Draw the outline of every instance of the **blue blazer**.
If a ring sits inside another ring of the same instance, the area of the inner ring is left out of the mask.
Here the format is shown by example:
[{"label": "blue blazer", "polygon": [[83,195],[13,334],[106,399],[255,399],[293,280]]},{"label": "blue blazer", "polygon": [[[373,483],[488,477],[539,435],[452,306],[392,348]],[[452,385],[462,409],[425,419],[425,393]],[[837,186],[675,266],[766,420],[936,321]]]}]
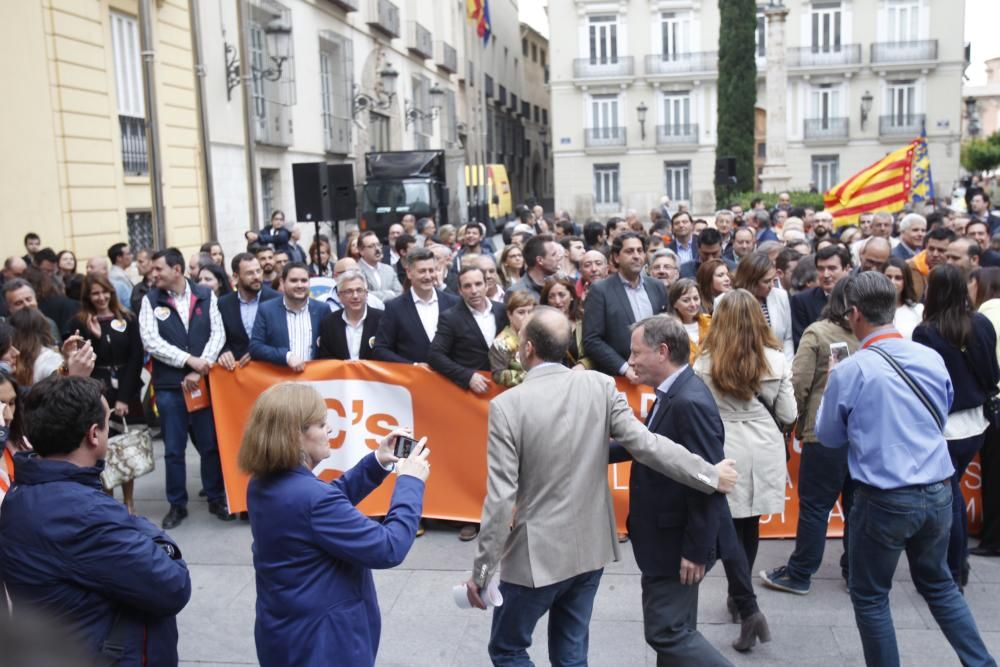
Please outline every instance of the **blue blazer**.
[{"label": "blue blazer", "polygon": [[[597,370],[609,375],[617,375],[630,354],[631,338],[629,326],[636,321],[623,284],[618,275],[612,275],[594,283],[588,291],[583,322],[584,347],[589,357],[594,360]],[[654,315],[665,312],[667,307],[667,293],[661,282],[648,277],[643,277],[643,283],[650,301]]]},{"label": "blue blazer", "polygon": [[822,288],[816,287],[793,294],[789,299],[792,322],[793,347],[797,350],[800,340],[806,328],[818,319],[827,302],[828,298]]},{"label": "blue blazer", "polygon": [[[375,338],[375,344],[372,351],[374,360],[410,364],[428,362],[428,352],[431,342],[428,338],[421,322],[409,290],[405,290],[401,295],[387,301]],[[459,297],[437,289],[439,320],[442,314],[450,309],[460,301]]]},{"label": "blue blazer", "polygon": [[[707,495],[683,485],[640,463],[633,462],[630,481],[628,528],[637,564],[644,575],[677,578],[682,557],[696,564],[704,564],[708,569],[720,553],[720,541],[725,523],[732,522],[727,500],[720,494]],[[685,368],[672,384],[648,427],[650,431],[668,437],[714,465],[724,458],[724,429],[716,402],[710,391],[690,368]],[[625,449],[616,444],[612,446],[611,462],[618,462],[629,458]]]},{"label": "blue blazer", "polygon": [[758,245],[759,244],[768,241],[780,241],[777,235],[771,227],[768,227],[758,232],[756,241]]},{"label": "blue blazer", "polygon": [[[239,361],[249,350],[250,341],[244,329],[240,311],[240,305],[238,292],[234,291],[219,298],[217,303],[224,326],[226,341],[222,351],[230,351]],[[258,307],[267,301],[282,296],[277,291],[264,284],[261,291]]]},{"label": "blue blazer", "polygon": [[[684,263],[680,266],[679,272],[680,278],[696,278],[697,272],[701,264],[699,256],[694,259]],[[721,259],[727,266],[732,274],[737,270],[737,264],[732,257],[723,256]]]},{"label": "blue blazer", "polygon": [[[252,359],[266,361],[278,365],[287,366],[286,358],[290,345],[283,298],[270,300],[259,305],[249,346],[249,351]],[[322,302],[310,299],[308,305],[312,328],[311,350],[313,359],[317,358],[318,344],[321,322],[324,316],[330,313],[329,306]]]},{"label": "blue blazer", "polygon": [[255,638],[258,660],[262,667],[315,666],[371,667],[375,662],[380,638],[380,613],[370,568],[383,569],[400,565],[413,543],[422,508],[424,483],[413,476],[397,476],[389,511],[381,523],[368,518],[354,507],[382,483],[389,473],[380,466],[372,452],[332,483],[324,483],[305,467],[250,480],[247,498],[253,542],[252,550],[257,592]]}]

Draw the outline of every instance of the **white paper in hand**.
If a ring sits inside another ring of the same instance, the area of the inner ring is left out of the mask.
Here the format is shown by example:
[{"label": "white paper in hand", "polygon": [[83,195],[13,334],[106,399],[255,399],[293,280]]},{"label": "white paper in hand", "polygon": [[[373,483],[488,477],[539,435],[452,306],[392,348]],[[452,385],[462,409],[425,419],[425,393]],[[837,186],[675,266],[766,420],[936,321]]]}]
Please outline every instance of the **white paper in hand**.
[{"label": "white paper in hand", "polygon": [[[481,592],[481,596],[488,608],[502,606],[503,602],[503,597],[498,588],[499,576],[494,576],[485,589]],[[466,584],[462,583],[453,587],[453,598],[457,606],[462,609],[466,609],[473,608],[468,598]]]}]

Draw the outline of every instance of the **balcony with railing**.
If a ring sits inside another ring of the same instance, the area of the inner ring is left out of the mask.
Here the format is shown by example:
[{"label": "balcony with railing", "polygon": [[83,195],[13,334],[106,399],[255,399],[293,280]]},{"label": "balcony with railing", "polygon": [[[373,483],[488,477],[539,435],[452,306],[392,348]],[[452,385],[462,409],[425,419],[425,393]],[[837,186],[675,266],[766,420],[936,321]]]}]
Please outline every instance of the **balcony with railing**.
[{"label": "balcony with railing", "polygon": [[332,114],[324,113],[322,114],[324,132],[325,148],[327,152],[339,154],[346,154],[350,153],[351,134],[351,128],[352,122],[350,118],[343,118],[337,117]]},{"label": "balcony with railing", "polygon": [[425,59],[434,58],[433,40],[431,32],[417,21],[409,21],[408,42],[407,47],[409,51]]},{"label": "balcony with railing", "polygon": [[626,145],[626,127],[601,127],[599,128],[585,128],[584,133],[584,144],[587,149],[599,149],[623,147]]},{"label": "balcony with railing", "polygon": [[389,0],[370,0],[370,10],[367,22],[370,27],[394,38],[400,37],[400,22],[399,7]]},{"label": "balcony with railing", "polygon": [[885,137],[913,137],[920,134],[925,124],[926,114],[893,114],[891,115],[884,115],[879,117],[879,135]]},{"label": "balcony with railing", "polygon": [[694,52],[667,54],[654,54],[645,56],[645,72],[647,76],[687,76],[697,73],[713,72],[717,69],[718,61],[718,52]]},{"label": "balcony with railing", "polygon": [[359,0],[327,0],[332,4],[342,9],[347,12],[357,11],[359,8]]},{"label": "balcony with railing", "polygon": [[145,119],[141,117],[136,117],[120,115],[119,119],[121,135],[123,169],[125,176],[142,176],[148,174],[148,158],[145,129]]},{"label": "balcony with railing", "polygon": [[817,142],[828,141],[842,141],[848,139],[849,129],[849,119],[846,117],[828,117],[824,118],[804,119],[804,140]]},{"label": "balcony with railing", "polygon": [[258,143],[269,145],[286,147],[292,145],[292,132],[290,116],[291,109],[275,101],[255,96],[254,102],[255,120],[255,138]]},{"label": "balcony with railing", "polygon": [[932,62],[937,59],[938,43],[937,39],[927,40],[906,41],[894,42],[876,42],[871,45],[871,64],[904,64],[918,62]]},{"label": "balcony with railing", "polygon": [[580,58],[574,59],[574,77],[578,79],[623,78],[634,76],[634,56],[609,56],[608,57]]},{"label": "balcony with railing", "polygon": [[443,70],[453,73],[458,73],[457,52],[455,48],[446,42],[438,40],[437,44],[437,52],[435,59],[438,67]]},{"label": "balcony with railing", "polygon": [[792,48],[788,49],[788,59],[787,64],[789,68],[832,68],[858,66],[862,63],[861,44],[844,44],[833,46],[809,46]]},{"label": "balcony with railing", "polygon": [[670,125],[656,125],[656,142],[658,147],[686,146],[697,144],[699,140],[698,129],[698,124],[674,124]]}]

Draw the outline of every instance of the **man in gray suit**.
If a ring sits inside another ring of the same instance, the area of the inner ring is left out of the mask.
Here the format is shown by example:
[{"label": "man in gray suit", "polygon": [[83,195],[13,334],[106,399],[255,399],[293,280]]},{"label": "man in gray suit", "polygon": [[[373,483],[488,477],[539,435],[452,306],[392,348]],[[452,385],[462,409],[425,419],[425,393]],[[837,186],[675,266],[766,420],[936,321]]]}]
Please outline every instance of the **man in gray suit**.
[{"label": "man in gray suit", "polygon": [[503,605],[495,609],[488,651],[494,663],[528,663],[527,651],[535,624],[544,613],[549,612],[549,656],[552,664],[585,664],[592,602],[605,564],[619,558],[614,512],[607,480],[609,437],[613,437],[639,462],[705,494],[730,491],[738,477],[731,459],[713,465],[667,438],[651,433],[637,419],[610,377],[596,373],[572,371],[561,365],[572,337],[569,321],[554,308],[538,307],[521,331],[519,357],[528,373],[523,383],[493,399],[490,405],[488,451],[488,485],[472,578],[466,583],[470,604],[485,610],[481,592],[500,568]]},{"label": "man in gray suit", "polygon": [[627,361],[630,351],[630,325],[651,316],[665,312],[667,305],[667,292],[660,282],[641,273],[646,259],[646,240],[634,232],[625,232],[616,237],[612,246],[612,255],[618,266],[618,273],[591,285],[587,295],[583,324],[584,348],[598,370],[605,374],[626,376],[634,384],[637,380]]},{"label": "man in gray suit", "polygon": [[402,294],[402,287],[392,266],[382,262],[382,245],[375,232],[367,231],[359,235],[358,246],[361,256],[358,264],[367,282],[369,292],[384,302]]}]

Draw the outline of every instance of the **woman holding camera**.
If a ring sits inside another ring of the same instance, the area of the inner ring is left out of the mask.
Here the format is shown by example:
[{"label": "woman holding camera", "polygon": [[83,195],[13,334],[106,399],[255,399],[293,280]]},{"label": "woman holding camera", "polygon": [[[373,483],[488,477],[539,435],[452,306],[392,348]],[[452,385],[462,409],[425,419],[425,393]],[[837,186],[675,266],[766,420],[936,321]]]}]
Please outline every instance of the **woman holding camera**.
[{"label": "woman holding camera", "polygon": [[[380,613],[370,568],[391,568],[401,563],[412,545],[422,509],[424,483],[429,473],[428,453],[421,440],[406,459],[397,459],[393,452],[397,437],[408,435],[404,430],[393,431],[380,441],[378,448],[330,484],[317,479],[311,470],[330,454],[326,406],[318,391],[306,385],[288,382],[270,387],[256,400],[244,433],[239,456],[239,466],[252,475],[247,494],[252,534],[257,594],[255,636],[258,659],[262,667],[292,665],[374,666],[380,637]],[[389,509],[382,523],[371,520],[354,507],[389,476],[395,465],[398,476]]]}]

